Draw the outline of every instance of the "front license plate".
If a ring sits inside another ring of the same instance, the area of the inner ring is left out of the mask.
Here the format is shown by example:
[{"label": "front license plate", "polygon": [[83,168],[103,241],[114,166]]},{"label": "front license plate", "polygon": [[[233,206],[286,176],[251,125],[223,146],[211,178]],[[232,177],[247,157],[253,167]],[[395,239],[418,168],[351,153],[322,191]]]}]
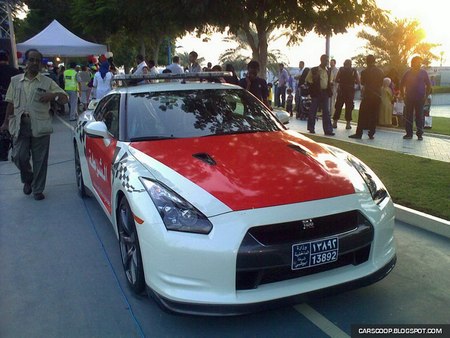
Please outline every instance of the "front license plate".
[{"label": "front license plate", "polygon": [[333,237],[309,242],[292,245],[292,270],[302,269],[337,261],[339,250],[339,241],[337,237]]}]

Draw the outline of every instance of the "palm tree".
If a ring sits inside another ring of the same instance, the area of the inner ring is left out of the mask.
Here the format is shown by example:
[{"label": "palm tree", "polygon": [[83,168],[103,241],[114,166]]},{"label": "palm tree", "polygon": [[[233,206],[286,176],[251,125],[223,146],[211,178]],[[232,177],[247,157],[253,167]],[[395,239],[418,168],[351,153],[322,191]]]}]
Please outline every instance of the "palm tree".
[{"label": "palm tree", "polygon": [[[408,66],[408,60],[414,55],[419,55],[423,58],[425,66],[430,64],[432,60],[439,60],[438,56],[434,54],[431,50],[440,45],[432,43],[424,42],[425,37],[425,33],[417,20],[401,19],[394,18],[393,20],[389,19],[384,20],[378,25],[373,27],[374,33],[363,30],[357,36],[367,41],[365,48],[366,52],[373,54],[378,58],[381,66],[387,66],[395,69],[401,74]],[[354,58],[357,66],[364,66],[365,55],[359,54]]]},{"label": "palm tree", "polygon": [[237,55],[236,50],[236,49],[231,48],[226,50],[219,57],[219,62],[224,65],[229,64],[231,64],[237,73],[247,70],[247,66],[248,62],[252,59],[249,57],[244,56],[240,55]]},{"label": "palm tree", "polygon": [[[248,36],[243,30],[239,30],[238,35],[230,34],[222,40],[228,43],[237,43],[237,47],[228,49],[219,56],[219,60],[222,64],[229,63],[233,65],[237,72],[239,71],[246,70],[247,64],[250,60],[258,60],[258,58],[254,51],[250,50],[249,38],[256,42],[258,39],[258,35],[254,26]],[[282,54],[280,50],[276,49],[268,50],[267,61],[267,70],[274,74],[278,74],[278,64],[287,60],[286,56]],[[276,34],[272,32],[268,39],[268,44],[275,42],[280,38],[287,35],[287,32],[283,32]],[[261,76],[266,77],[266,72],[261,69]]]}]

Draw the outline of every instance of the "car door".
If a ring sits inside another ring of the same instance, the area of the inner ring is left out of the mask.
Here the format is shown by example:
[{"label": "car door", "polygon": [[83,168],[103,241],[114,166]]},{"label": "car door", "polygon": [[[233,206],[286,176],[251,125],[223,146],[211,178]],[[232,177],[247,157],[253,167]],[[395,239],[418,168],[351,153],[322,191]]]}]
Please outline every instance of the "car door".
[{"label": "car door", "polygon": [[88,165],[94,189],[107,211],[111,214],[112,188],[112,163],[119,135],[119,120],[120,94],[112,94],[104,98],[98,105],[94,113],[95,120],[104,122],[108,130],[109,135],[109,139],[86,135],[86,155],[88,159]]}]

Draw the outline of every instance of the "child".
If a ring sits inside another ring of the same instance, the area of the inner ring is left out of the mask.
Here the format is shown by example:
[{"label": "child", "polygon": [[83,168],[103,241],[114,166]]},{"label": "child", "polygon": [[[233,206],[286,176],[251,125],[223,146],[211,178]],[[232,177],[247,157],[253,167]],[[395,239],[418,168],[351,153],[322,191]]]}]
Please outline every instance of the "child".
[{"label": "child", "polygon": [[293,114],[293,100],[292,89],[288,87],[287,92],[286,107],[287,112],[289,113],[292,118]]},{"label": "child", "polygon": [[423,108],[424,122],[424,128],[432,128],[432,117],[430,116],[431,102],[431,95],[429,95],[426,100]]}]

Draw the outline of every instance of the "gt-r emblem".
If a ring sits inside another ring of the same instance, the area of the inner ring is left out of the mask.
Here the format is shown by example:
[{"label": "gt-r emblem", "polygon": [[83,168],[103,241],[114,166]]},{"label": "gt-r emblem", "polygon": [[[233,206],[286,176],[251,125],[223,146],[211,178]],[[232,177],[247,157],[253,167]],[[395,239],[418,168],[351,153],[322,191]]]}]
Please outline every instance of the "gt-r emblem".
[{"label": "gt-r emblem", "polygon": [[305,219],[307,220],[302,220],[302,224],[303,226],[302,225],[303,230],[312,229],[314,228],[314,223],[312,219]]}]

